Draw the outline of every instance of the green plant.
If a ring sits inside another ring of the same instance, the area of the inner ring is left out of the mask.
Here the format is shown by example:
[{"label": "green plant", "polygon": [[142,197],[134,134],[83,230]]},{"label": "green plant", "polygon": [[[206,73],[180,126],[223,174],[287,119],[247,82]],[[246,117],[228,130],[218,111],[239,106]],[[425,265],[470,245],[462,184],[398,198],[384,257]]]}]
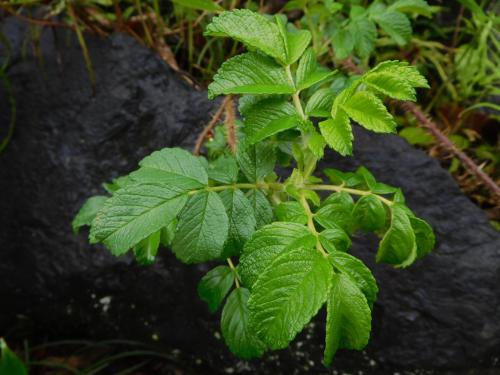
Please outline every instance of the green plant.
[{"label": "green plant", "polygon": [[[315,53],[309,47],[311,32],[297,29],[280,16],[271,18],[246,10],[220,13],[206,29],[206,35],[232,38],[241,42],[251,50],[228,60],[221,66],[209,88],[210,99],[220,95],[241,95],[238,108],[244,119],[238,130],[239,142],[235,155],[228,151],[219,127],[213,142],[208,145],[210,159],[198,157],[178,148],[168,148],[152,153],[139,163],[139,169],[104,186],[112,197],[98,196],[88,200],[73,221],[74,230],[90,224],[90,243],[104,243],[115,256],[132,250],[141,263],[153,262],[161,244],[170,248],[178,259],[188,264],[219,260],[228,262],[212,269],[201,280],[197,291],[213,312],[223,305],[220,331],[233,354],[245,358],[259,357],[267,350],[285,348],[326,303],[327,327],[324,363],[329,366],[338,348],[361,349],[368,343],[371,327],[371,311],[379,289],[370,271],[359,259],[348,253],[352,235],[358,231],[373,232],[382,237],[375,260],[400,268],[408,266],[431,251],[434,245],[434,233],[426,222],[416,217],[406,205],[401,190],[380,182],[364,167],[350,173],[328,168],[323,171],[330,183],[315,175],[317,161],[322,158],[327,145],[343,155],[352,154],[351,119],[370,130],[383,133],[395,132],[395,123],[380,98],[384,96],[415,101],[415,87],[427,87],[426,81],[413,66],[397,61],[385,62],[350,82],[341,92],[334,93],[328,85],[335,73],[317,64]],[[295,166],[290,176],[282,180],[275,172],[276,163]],[[304,96],[304,90],[314,88],[314,95]],[[322,119],[317,127],[314,118]],[[240,259],[236,266],[232,258]]]},{"label": "green plant", "polygon": [[28,373],[25,366],[21,360],[17,357],[15,353],[10,350],[3,338],[0,338],[0,374],[5,375],[27,375]]},{"label": "green plant", "polygon": [[369,3],[355,0],[345,1],[321,0],[294,0],[287,3],[283,10],[287,11],[299,9],[304,13],[302,24],[311,30],[313,37],[313,44],[315,52],[320,55],[328,51],[329,46],[333,47],[334,58],[341,60],[354,56],[366,60],[375,50],[376,45],[394,45],[403,46],[410,42],[413,33],[410,16],[422,15],[430,18],[432,9],[425,0],[407,0],[385,1],[377,0]]}]

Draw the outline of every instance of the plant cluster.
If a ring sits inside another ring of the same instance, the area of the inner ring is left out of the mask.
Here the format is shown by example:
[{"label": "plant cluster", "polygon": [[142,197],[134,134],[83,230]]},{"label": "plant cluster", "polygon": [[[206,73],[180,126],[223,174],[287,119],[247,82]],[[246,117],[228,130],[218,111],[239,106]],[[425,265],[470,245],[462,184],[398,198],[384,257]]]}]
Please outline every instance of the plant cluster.
[{"label": "plant cluster", "polygon": [[[209,271],[200,281],[198,292],[213,313],[222,306],[221,333],[230,350],[242,358],[260,357],[265,351],[285,348],[325,304],[327,311],[325,365],[330,365],[339,348],[361,349],[368,343],[371,327],[371,313],[378,291],[375,279],[363,262],[349,253],[352,236],[359,231],[376,233],[381,239],[375,259],[402,269],[432,251],[435,237],[430,226],[407,207],[401,190],[380,182],[363,166],[351,173],[328,168],[323,171],[329,182],[316,175],[316,165],[328,146],[343,155],[352,154],[352,119],[370,131],[385,133],[395,132],[395,123],[381,99],[386,96],[396,99],[415,100],[415,87],[427,87],[426,81],[414,67],[400,61],[386,61],[360,77],[353,78],[335,93],[330,86],[335,73],[318,64],[314,51],[309,47],[312,38],[310,31],[297,29],[280,16],[268,17],[246,10],[220,13],[206,29],[206,35],[231,38],[244,44],[250,51],[229,59],[221,66],[209,87],[209,98],[221,95],[240,95],[239,110],[242,117],[237,148],[234,155],[226,146],[219,128],[213,142],[208,144],[209,158],[195,156],[180,148],[167,148],[154,152],[139,163],[139,169],[104,186],[112,196],[91,197],[72,222],[75,230],[90,224],[90,243],[102,243],[116,256],[132,250],[139,262],[152,263],[161,245],[170,248],[179,260],[188,264],[216,261],[226,262]],[[287,178],[279,177],[275,171],[277,165],[294,167]]]}]

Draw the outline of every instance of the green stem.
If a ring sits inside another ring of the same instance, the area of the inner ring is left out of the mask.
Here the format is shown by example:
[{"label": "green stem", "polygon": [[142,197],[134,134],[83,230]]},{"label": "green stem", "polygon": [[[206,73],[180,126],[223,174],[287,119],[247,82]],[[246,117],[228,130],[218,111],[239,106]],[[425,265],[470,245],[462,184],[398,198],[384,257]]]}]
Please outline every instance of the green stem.
[{"label": "green stem", "polygon": [[306,189],[324,191],[346,192],[350,194],[362,196],[370,195],[374,196],[387,205],[391,206],[395,203],[379,195],[375,194],[370,191],[358,190],[359,189],[346,188],[342,186],[336,185],[326,185],[318,184],[316,185],[306,185],[304,186]]},{"label": "green stem", "polygon": [[[301,103],[299,93],[300,95],[300,91],[295,91],[295,92],[292,96],[293,102],[296,109],[296,110],[302,119],[306,120],[308,118],[305,114]],[[291,85],[295,88],[295,83],[291,72],[290,65],[288,65],[284,67],[289,81]]]},{"label": "green stem", "polygon": [[240,282],[239,282],[237,270],[234,264],[231,259],[231,258],[227,257],[226,260],[230,268],[234,274],[235,278],[235,282],[236,288],[240,288]]},{"label": "green stem", "polygon": [[305,197],[303,193],[300,196],[300,202],[302,206],[303,207],[307,217],[307,225],[312,234],[316,237],[316,248],[321,252],[323,256],[327,257],[328,255],[326,251],[324,249],[319,238],[319,234],[315,228],[314,219],[313,220],[314,215],[311,210],[306,198]]}]

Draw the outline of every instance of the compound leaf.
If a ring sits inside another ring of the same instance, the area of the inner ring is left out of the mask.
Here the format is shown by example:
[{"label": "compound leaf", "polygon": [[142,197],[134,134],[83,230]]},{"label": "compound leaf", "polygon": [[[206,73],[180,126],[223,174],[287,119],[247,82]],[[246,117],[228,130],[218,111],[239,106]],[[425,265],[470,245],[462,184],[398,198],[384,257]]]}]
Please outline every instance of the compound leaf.
[{"label": "compound leaf", "polygon": [[249,317],[248,300],[250,296],[249,290],[245,288],[236,288],[229,296],[223,309],[221,320],[221,329],[224,340],[233,354],[241,358],[248,359],[262,356],[265,349],[264,344],[257,339],[249,328]]},{"label": "compound leaf", "polygon": [[337,350],[343,348],[360,350],[364,348],[369,340],[371,328],[371,312],[365,296],[352,279],[346,275],[337,273],[332,276],[332,284],[328,295],[327,306],[326,339],[323,364],[330,366]]},{"label": "compound leaf", "polygon": [[214,268],[205,274],[200,281],[197,288],[200,298],[207,303],[211,313],[214,313],[219,307],[233,285],[235,278],[234,272],[227,266],[220,265]]},{"label": "compound leaf", "polygon": [[278,349],[285,348],[289,343],[303,328],[317,312],[326,299],[331,280],[332,269],[327,259],[314,249],[302,247],[286,252],[275,258],[271,265],[262,272],[253,287],[249,301],[250,319],[250,327],[265,344],[272,349]]},{"label": "compound leaf", "polygon": [[229,225],[225,207],[218,194],[214,192],[200,192],[190,197],[188,202],[179,217],[179,222],[172,245],[172,249],[178,259],[186,263],[199,263],[220,258],[223,253],[223,247],[228,235],[228,231]]}]

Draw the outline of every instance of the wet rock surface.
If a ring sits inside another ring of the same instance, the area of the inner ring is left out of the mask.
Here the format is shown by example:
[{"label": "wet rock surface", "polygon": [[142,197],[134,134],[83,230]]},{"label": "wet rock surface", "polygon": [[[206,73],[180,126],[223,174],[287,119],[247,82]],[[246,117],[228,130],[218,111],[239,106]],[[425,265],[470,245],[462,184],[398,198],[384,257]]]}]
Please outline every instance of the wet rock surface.
[{"label": "wet rock surface", "polygon": [[[354,158],[342,159],[330,154],[321,165],[353,170],[359,163],[368,166],[380,181],[403,187],[409,206],[436,229],[437,251],[407,270],[396,270],[373,262],[378,240],[370,235],[356,238],[353,252],[367,262],[379,281],[380,294],[374,310],[373,338],[364,353],[341,351],[331,371],[324,370],[320,364],[324,330],[323,313],[296,339],[291,348],[248,363],[233,358],[220,340],[217,316],[211,316],[196,294],[196,284],[208,266],[184,266],[165,249],[154,266],[141,267],[128,257],[115,258],[102,248],[88,245],[85,233],[72,235],[70,224],[73,216],[88,196],[104,192],[100,183],[133,170],[140,159],[155,149],[177,145],[189,147],[214,108],[204,92],[196,92],[175,75],[155,54],[124,35],[115,35],[109,39],[87,38],[98,84],[93,94],[80,50],[74,36],[61,30],[44,32],[41,41],[43,64],[29,53],[24,58],[21,53],[26,27],[9,19],[3,26],[4,33],[12,39],[14,55],[8,74],[14,88],[18,115],[14,138],[0,158],[0,334],[15,339],[28,337],[33,342],[67,339],[131,339],[154,343],[175,357],[179,367],[189,373],[257,373],[261,374],[326,373],[390,373],[407,369],[450,370],[452,374],[472,369],[495,374],[500,348],[500,234],[490,227],[485,214],[462,194],[451,177],[438,163],[396,136],[379,136],[358,130]],[[6,125],[9,114],[6,92],[0,91],[0,120]]]}]

